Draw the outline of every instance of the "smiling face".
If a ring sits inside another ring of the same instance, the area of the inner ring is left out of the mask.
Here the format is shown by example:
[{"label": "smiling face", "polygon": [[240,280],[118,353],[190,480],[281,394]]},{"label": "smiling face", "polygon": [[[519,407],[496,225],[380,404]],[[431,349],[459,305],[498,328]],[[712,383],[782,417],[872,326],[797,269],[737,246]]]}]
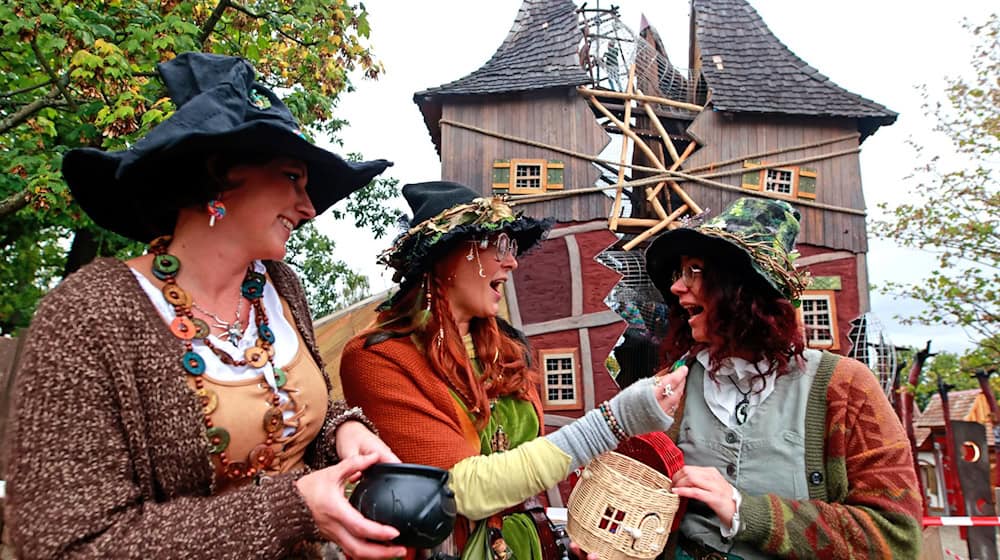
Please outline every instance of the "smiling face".
[{"label": "smiling face", "polygon": [[708,307],[708,302],[703,296],[703,280],[701,271],[704,265],[703,259],[695,257],[681,256],[680,261],[680,268],[670,290],[679,300],[680,304],[688,314],[688,322],[693,340],[704,343],[709,342],[707,325]]},{"label": "smiling face", "polygon": [[[502,287],[509,277],[509,273],[517,268],[518,264],[513,251],[509,251],[498,261],[497,243],[498,233],[489,237],[484,248],[481,240],[476,242],[468,241],[459,242],[435,267],[435,273],[443,281],[445,294],[455,320],[462,334],[468,333],[468,323],[473,318],[485,318],[497,316],[499,309],[499,305],[502,298]],[[482,276],[480,272],[480,262],[482,267]]]},{"label": "smiling face", "polygon": [[236,187],[222,193],[221,199],[226,207],[226,217],[217,223],[216,228],[240,237],[248,246],[253,248],[254,258],[277,260],[284,258],[287,242],[293,229],[302,222],[315,217],[316,211],[306,191],[308,172],[306,163],[292,158],[281,157],[259,165],[243,164],[232,167],[226,174],[226,182]]}]

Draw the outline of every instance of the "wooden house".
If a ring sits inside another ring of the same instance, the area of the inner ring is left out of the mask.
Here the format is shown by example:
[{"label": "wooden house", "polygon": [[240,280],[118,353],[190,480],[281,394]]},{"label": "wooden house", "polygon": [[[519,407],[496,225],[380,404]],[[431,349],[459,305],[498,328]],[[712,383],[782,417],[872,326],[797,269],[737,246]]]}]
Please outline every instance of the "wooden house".
[{"label": "wooden house", "polygon": [[[654,232],[677,225],[675,218],[707,209],[717,212],[740,195],[789,200],[802,213],[799,265],[808,268],[815,280],[801,307],[809,345],[847,353],[850,322],[868,310],[867,237],[858,155],[860,143],[881,126],[893,123],[896,113],[839,87],[784,47],[745,0],[692,0],[689,71],[671,64],[654,29],[644,21],[638,35],[619,22],[617,11],[575,6],[570,0],[524,0],[507,37],[488,61],[466,77],[413,94],[441,160],[441,177],[471,186],[486,195],[503,194],[532,216],[554,216],[559,224],[542,246],[522,259],[506,294],[512,322],[529,335],[543,378],[542,394],[549,426],[558,426],[594,407],[618,389],[604,363],[625,330],[621,306],[612,312],[606,304],[619,278],[642,275],[642,248]],[[610,140],[609,132],[621,136],[621,162],[600,159]],[[656,298],[655,290],[630,289],[625,295]]]}]

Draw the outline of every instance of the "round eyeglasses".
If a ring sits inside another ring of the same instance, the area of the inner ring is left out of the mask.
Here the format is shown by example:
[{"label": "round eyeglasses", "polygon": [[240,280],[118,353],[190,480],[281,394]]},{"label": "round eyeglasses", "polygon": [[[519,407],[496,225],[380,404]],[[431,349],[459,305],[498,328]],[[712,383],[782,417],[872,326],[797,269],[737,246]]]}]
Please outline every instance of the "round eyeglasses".
[{"label": "round eyeglasses", "polygon": [[675,283],[681,279],[686,287],[690,288],[694,285],[696,278],[700,276],[702,272],[702,267],[695,265],[686,265],[673,272],[671,284]]},{"label": "round eyeglasses", "polygon": [[479,241],[479,245],[480,249],[484,249],[493,244],[496,248],[495,258],[497,262],[502,262],[510,255],[516,258],[518,251],[518,245],[516,240],[512,238],[505,232],[501,232],[491,241],[490,237]]}]

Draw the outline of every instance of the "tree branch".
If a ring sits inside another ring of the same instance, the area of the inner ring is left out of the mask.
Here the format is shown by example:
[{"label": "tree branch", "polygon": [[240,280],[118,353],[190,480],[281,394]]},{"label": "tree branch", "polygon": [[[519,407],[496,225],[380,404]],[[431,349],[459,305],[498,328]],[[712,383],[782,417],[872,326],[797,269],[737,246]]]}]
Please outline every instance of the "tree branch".
[{"label": "tree branch", "polygon": [[15,193],[0,201],[0,219],[3,219],[28,205],[30,198],[30,192],[26,189]]},{"label": "tree branch", "polygon": [[54,87],[46,95],[35,100],[0,122],[0,134],[4,134],[9,130],[19,125],[40,110],[53,104],[54,99],[60,95],[58,88]]},{"label": "tree branch", "polygon": [[44,82],[34,85],[11,91],[10,92],[0,93],[0,98],[8,98],[25,93],[32,91],[39,88],[47,86],[53,83],[53,79],[51,79]]},{"label": "tree branch", "polygon": [[68,82],[68,74],[61,78],[57,76],[48,64],[46,59],[38,46],[36,38],[32,38],[30,43],[37,60],[45,72],[50,78],[66,101],[71,110],[75,112],[79,109],[76,104],[69,94],[65,87]]},{"label": "tree branch", "polygon": [[[312,47],[318,44],[318,42],[306,42],[291,35],[282,30],[279,26],[275,25],[274,30],[279,34],[291,41],[303,47]],[[270,19],[269,14],[260,13],[260,14],[254,12],[242,5],[231,2],[230,5],[235,9],[255,19]]]},{"label": "tree branch", "polygon": [[203,47],[213,31],[225,11],[231,4],[231,0],[220,0],[210,16],[206,21],[199,34],[198,43]]}]

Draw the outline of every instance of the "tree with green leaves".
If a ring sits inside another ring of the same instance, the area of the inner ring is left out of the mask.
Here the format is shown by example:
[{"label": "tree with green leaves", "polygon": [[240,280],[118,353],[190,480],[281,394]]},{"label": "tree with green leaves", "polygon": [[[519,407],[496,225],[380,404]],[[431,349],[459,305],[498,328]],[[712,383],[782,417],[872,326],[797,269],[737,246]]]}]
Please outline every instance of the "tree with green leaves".
[{"label": "tree with green leaves", "polygon": [[962,327],[979,345],[987,360],[1000,365],[1000,198],[998,159],[1000,152],[1000,49],[1000,18],[995,13],[982,25],[965,24],[976,40],[976,49],[971,62],[971,74],[948,79],[943,100],[933,100],[924,87],[925,111],[937,121],[935,130],[951,140],[952,154],[933,154],[917,139],[910,141],[924,162],[910,178],[916,200],[892,207],[881,203],[880,208],[889,212],[889,218],[874,223],[873,231],[878,236],[895,241],[903,246],[935,252],[939,266],[927,277],[912,283],[891,282],[881,287],[884,292],[914,298],[924,304],[924,311],[902,319],[908,324],[949,325]]},{"label": "tree with green leaves", "polygon": [[[332,115],[339,94],[350,87],[349,74],[356,71],[375,79],[383,69],[365,44],[370,31],[364,6],[344,0],[20,0],[0,0],[0,21],[4,30],[0,42],[0,293],[0,335],[26,326],[39,298],[61,278],[98,256],[128,256],[142,250],[140,246],[94,225],[73,201],[59,172],[63,155],[72,148],[87,146],[120,151],[168,117],[174,109],[156,72],[156,64],[188,50],[243,56],[256,66],[261,82],[282,92],[285,102],[310,136],[330,142],[345,122]],[[396,183],[384,180],[354,195],[334,216],[352,215],[359,225],[382,233],[397,216],[380,203]],[[308,228],[296,254],[299,262],[320,262],[329,259],[333,241]],[[317,278],[305,273],[306,282],[335,285],[340,273],[354,289],[338,292],[342,298],[364,294],[365,284],[347,274],[347,266],[332,260],[322,271],[335,277]],[[326,310],[336,303],[316,298]]]}]

